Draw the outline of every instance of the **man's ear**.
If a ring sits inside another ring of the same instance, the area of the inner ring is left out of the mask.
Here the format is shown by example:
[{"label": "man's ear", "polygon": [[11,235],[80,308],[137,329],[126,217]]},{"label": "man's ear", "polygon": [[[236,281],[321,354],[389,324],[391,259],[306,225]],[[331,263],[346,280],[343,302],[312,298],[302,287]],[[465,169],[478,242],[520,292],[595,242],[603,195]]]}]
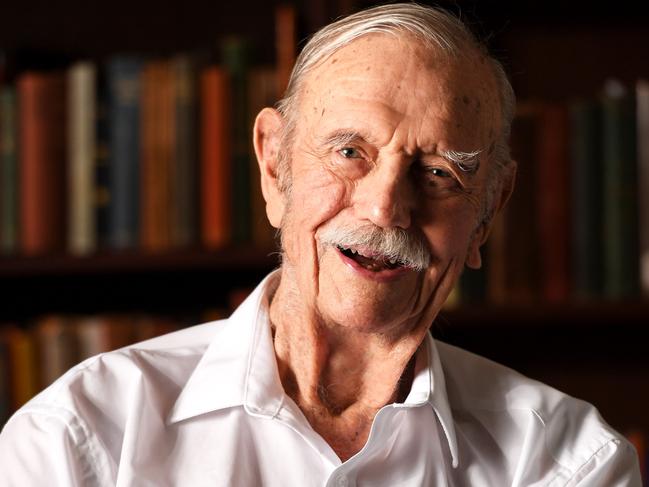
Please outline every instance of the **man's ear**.
[{"label": "man's ear", "polygon": [[514,187],[517,168],[517,162],[511,161],[503,170],[493,203],[493,207],[488,214],[489,216],[485,221],[481,222],[479,227],[476,231],[469,246],[466,262],[466,266],[473,269],[480,269],[482,262],[480,248],[487,240],[493,225],[494,217],[502,211],[506,205],[513,191]]},{"label": "man's ear", "polygon": [[266,204],[266,213],[272,227],[279,228],[284,214],[285,206],[284,196],[278,184],[278,171],[280,147],[283,125],[283,117],[277,110],[270,108],[265,108],[256,116],[253,132],[253,143],[261,174],[261,188]]}]

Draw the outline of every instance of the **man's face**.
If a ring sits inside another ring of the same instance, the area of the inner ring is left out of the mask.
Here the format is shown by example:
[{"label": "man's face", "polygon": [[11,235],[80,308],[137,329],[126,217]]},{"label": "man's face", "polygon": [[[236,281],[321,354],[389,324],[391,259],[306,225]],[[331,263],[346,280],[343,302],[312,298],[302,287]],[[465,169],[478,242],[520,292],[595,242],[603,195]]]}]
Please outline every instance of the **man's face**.
[{"label": "man's face", "polygon": [[[406,40],[384,35],[370,35],[345,46],[307,76],[301,95],[292,147],[282,147],[290,161],[292,188],[282,219],[284,266],[296,281],[301,301],[311,306],[326,322],[389,334],[407,332],[424,318],[429,320],[436,314],[466,262],[479,266],[478,249],[485,230],[479,226],[491,152],[500,127],[498,100],[495,81],[478,53],[464,61],[450,61]],[[370,248],[358,244],[349,249],[330,241],[332,229],[402,229],[415,241],[420,240],[430,255],[429,266],[422,271],[387,261]],[[442,155],[444,151],[480,152],[475,169],[466,171]]]}]

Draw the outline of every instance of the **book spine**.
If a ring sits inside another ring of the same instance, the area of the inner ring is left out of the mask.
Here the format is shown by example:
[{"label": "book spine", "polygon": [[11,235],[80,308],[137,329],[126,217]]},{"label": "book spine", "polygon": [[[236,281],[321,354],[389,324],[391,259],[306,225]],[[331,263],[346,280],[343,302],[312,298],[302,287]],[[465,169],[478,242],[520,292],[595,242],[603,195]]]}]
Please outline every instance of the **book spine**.
[{"label": "book spine", "polygon": [[222,48],[223,65],[231,77],[231,91],[234,109],[232,113],[232,136],[233,140],[232,151],[232,195],[233,201],[232,238],[235,243],[251,242],[251,200],[249,191],[250,187],[249,141],[248,98],[248,44],[241,38],[231,38],[224,41]]},{"label": "book spine", "polygon": [[638,153],[638,205],[639,213],[638,217],[639,227],[640,279],[643,296],[649,297],[649,82],[641,79],[637,84],[636,90],[637,96],[637,131]]},{"label": "book spine", "polygon": [[539,129],[538,158],[536,184],[539,252],[541,277],[541,291],[544,301],[554,303],[567,301],[571,294],[570,271],[570,226],[569,193],[569,122],[568,113],[563,105],[546,104],[541,108]]},{"label": "book spine", "polygon": [[20,191],[20,239],[22,251],[26,254],[41,254],[62,251],[65,247],[66,227],[65,210],[66,206],[65,145],[65,77],[59,74],[24,73],[17,81],[19,97]]},{"label": "book spine", "polygon": [[171,219],[172,240],[175,247],[188,247],[197,241],[197,168],[198,164],[197,149],[197,81],[195,64],[189,55],[184,55],[176,58],[172,61],[175,118],[174,122],[176,135],[175,140],[175,155],[172,164],[175,176],[172,180],[174,198]]},{"label": "book spine", "polygon": [[40,318],[35,327],[38,348],[41,361],[41,388],[47,387],[62,375],[79,361],[78,350],[78,338],[75,331],[74,323],[64,316],[56,315],[51,315]]},{"label": "book spine", "polygon": [[101,66],[97,73],[96,111],[95,124],[96,130],[94,158],[95,169],[94,174],[94,192],[93,201],[95,216],[95,231],[97,248],[104,249],[110,248],[110,223],[109,225],[111,203],[110,194],[110,152],[109,129],[109,105],[106,70]]},{"label": "book spine", "polygon": [[201,178],[201,241],[206,248],[218,248],[228,244],[231,240],[232,230],[232,190],[231,111],[230,80],[228,75],[221,67],[211,66],[202,70],[200,79],[201,101]]},{"label": "book spine", "polygon": [[601,148],[601,112],[599,104],[594,101],[579,101],[571,105],[571,154],[572,236],[572,247],[571,254],[574,296],[578,299],[595,299],[603,294],[603,258],[602,235],[603,188]]},{"label": "book spine", "polygon": [[0,254],[11,255],[16,253],[18,249],[18,176],[16,93],[14,87],[5,86],[0,89],[0,227]]},{"label": "book spine", "polygon": [[22,329],[15,327],[11,327],[8,331],[8,336],[11,401],[12,410],[16,410],[37,394],[41,387],[39,380],[39,357],[37,353],[35,340],[33,334],[28,330]]},{"label": "book spine", "polygon": [[68,249],[72,255],[83,255],[95,252],[97,244],[94,201],[95,191],[96,103],[96,67],[90,62],[81,62],[72,66],[68,72],[67,88],[68,92],[67,100],[68,106],[67,154],[70,197],[68,208]]},{"label": "book spine", "polygon": [[609,83],[603,101],[603,139],[604,197],[604,254],[606,295],[612,298],[622,298],[636,295],[638,290],[637,218],[637,167],[636,150],[635,99],[616,83]]},{"label": "book spine", "polygon": [[120,57],[110,60],[107,66],[108,131],[108,234],[111,247],[118,249],[135,248],[139,242],[140,130],[140,83],[141,63],[137,58]]},{"label": "book spine", "polygon": [[276,73],[276,80],[277,86],[275,91],[279,94],[283,94],[287,88],[289,79],[296,59],[296,48],[297,44],[296,25],[296,11],[294,5],[279,5],[276,9],[275,13],[276,51],[277,64]]},{"label": "book spine", "polygon": [[503,268],[505,303],[499,303],[511,305],[529,304],[538,300],[541,294],[541,284],[539,264],[538,211],[537,184],[539,158],[541,153],[539,145],[543,106],[530,102],[529,104],[519,106],[517,116],[512,126],[512,156],[518,162],[516,188],[504,212],[503,233],[502,238],[504,249],[496,254],[505,261],[501,263],[489,259],[490,267],[495,273],[498,268]]},{"label": "book spine", "polygon": [[174,116],[169,62],[163,61],[151,61],[144,66],[143,73],[142,95],[141,138],[141,157],[140,188],[141,200],[140,215],[141,245],[144,250],[156,252],[170,249],[170,217],[173,198],[170,183],[173,178],[171,164],[175,135],[172,125]]}]

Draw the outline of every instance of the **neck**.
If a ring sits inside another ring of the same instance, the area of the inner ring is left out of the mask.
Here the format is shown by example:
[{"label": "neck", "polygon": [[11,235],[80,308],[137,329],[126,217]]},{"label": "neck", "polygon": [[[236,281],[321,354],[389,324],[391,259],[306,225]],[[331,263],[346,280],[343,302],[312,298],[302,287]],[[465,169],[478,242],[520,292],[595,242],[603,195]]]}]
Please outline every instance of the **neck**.
[{"label": "neck", "polygon": [[328,323],[311,307],[299,300],[299,294],[283,275],[270,307],[270,317],[273,328],[274,342],[281,382],[286,392],[300,408],[311,425],[332,447],[343,461],[348,458],[365,445],[374,415],[386,404],[404,401],[411,386],[414,373],[414,355],[424,336],[419,340],[400,340],[396,337],[387,338],[377,333],[360,332],[338,323]]}]

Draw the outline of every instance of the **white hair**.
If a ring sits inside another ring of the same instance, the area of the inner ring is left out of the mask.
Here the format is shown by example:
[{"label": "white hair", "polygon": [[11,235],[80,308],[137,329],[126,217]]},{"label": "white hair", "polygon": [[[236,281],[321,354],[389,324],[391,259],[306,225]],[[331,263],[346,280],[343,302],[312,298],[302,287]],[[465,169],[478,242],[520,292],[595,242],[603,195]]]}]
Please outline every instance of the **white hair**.
[{"label": "white hair", "polygon": [[[313,35],[297,58],[284,96],[276,106],[285,119],[283,147],[288,147],[292,140],[297,119],[298,100],[306,75],[340,49],[361,37],[375,33],[399,36],[408,35],[423,43],[426,48],[448,55],[451,59],[460,59],[471,51],[483,54],[490,64],[499,90],[501,113],[501,132],[489,157],[493,162],[488,180],[482,220],[489,220],[493,213],[493,199],[500,182],[502,171],[511,161],[509,139],[515,104],[515,96],[502,65],[488,54],[486,49],[460,20],[447,11],[414,3],[398,3],[370,8],[340,19],[324,27]],[[287,154],[283,154],[278,172],[280,188],[291,193],[290,168]]]}]

